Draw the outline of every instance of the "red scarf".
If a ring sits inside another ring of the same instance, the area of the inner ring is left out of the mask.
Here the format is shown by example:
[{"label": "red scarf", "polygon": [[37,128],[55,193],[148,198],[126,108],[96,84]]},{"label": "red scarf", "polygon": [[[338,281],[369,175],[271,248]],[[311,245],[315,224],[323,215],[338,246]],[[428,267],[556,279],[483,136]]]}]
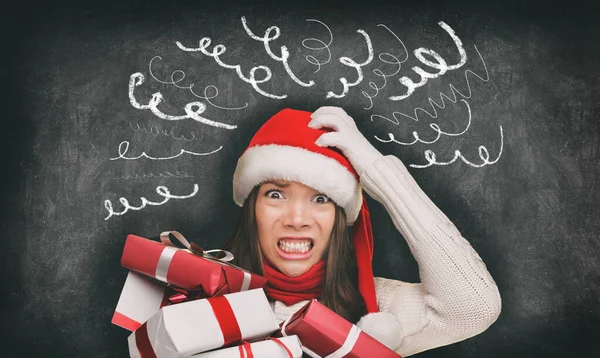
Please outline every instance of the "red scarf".
[{"label": "red scarf", "polygon": [[265,290],[267,297],[272,300],[280,301],[288,306],[304,300],[308,300],[320,297],[322,284],[325,274],[325,262],[323,259],[314,265],[305,273],[296,277],[291,277],[282,273],[274,267],[265,259],[263,265],[264,274],[268,281]]}]

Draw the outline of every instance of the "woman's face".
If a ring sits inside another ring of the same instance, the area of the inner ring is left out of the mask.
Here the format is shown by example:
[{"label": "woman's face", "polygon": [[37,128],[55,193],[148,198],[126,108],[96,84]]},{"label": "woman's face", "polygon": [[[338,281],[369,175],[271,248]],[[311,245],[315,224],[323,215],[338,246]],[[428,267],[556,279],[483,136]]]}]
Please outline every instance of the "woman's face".
[{"label": "woman's face", "polygon": [[335,204],[327,196],[300,183],[292,181],[271,181],[260,185],[255,210],[260,245],[263,256],[274,266],[285,275],[295,277],[307,272],[312,266],[321,260],[331,235],[335,217]]}]

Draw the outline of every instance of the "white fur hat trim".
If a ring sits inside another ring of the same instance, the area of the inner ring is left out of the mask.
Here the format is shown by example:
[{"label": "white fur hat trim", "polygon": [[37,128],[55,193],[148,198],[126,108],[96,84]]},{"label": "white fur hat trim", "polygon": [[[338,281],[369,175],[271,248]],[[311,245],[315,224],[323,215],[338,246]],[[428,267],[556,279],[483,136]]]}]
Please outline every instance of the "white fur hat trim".
[{"label": "white fur hat trim", "polygon": [[321,154],[298,147],[273,144],[248,148],[238,161],[233,180],[233,194],[235,203],[241,207],[254,187],[266,181],[275,179],[299,182],[320,192],[330,197],[333,201],[344,209],[349,224],[353,224],[357,218],[362,204],[362,188],[352,173],[336,160]]}]

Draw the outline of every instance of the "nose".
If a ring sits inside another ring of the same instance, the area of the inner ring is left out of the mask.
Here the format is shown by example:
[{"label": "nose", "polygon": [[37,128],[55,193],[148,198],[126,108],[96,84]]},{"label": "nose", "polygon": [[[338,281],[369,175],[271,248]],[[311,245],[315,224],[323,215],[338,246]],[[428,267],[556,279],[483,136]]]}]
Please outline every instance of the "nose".
[{"label": "nose", "polygon": [[310,205],[302,200],[293,200],[288,203],[286,208],[284,216],[283,221],[284,226],[293,228],[297,230],[300,230],[307,227],[310,227],[313,221]]}]

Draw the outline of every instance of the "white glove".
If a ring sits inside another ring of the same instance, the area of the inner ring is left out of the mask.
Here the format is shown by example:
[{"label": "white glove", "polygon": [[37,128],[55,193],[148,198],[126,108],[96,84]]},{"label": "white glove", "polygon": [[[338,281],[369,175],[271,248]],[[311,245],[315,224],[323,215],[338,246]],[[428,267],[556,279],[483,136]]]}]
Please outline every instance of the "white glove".
[{"label": "white glove", "polygon": [[367,167],[374,161],[383,156],[376,148],[374,148],[358,129],[353,119],[340,107],[328,106],[323,106],[316,110],[311,116],[312,120],[309,122],[308,126],[314,129],[320,129],[324,127],[333,129],[333,131],[321,135],[315,142],[318,146],[325,147],[335,147],[342,151],[360,176]]}]

